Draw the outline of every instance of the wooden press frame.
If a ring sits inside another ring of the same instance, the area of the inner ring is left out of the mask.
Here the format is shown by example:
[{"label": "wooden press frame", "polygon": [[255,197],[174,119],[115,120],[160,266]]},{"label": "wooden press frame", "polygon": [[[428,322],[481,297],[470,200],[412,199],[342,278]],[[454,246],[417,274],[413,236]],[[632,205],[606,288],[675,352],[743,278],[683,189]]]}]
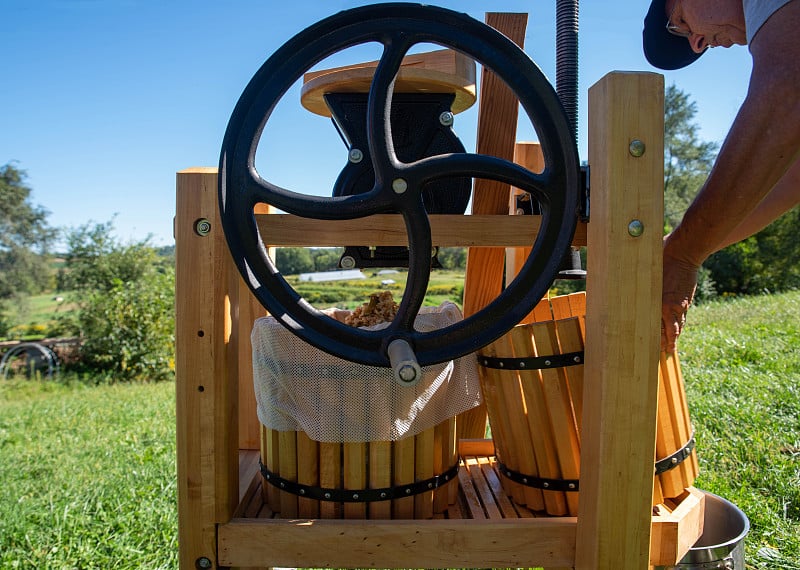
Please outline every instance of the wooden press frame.
[{"label": "wooden press frame", "polygon": [[[651,517],[659,355],[662,227],[663,223],[663,77],[657,74],[612,72],[589,90],[589,162],[591,166],[591,221],[578,227],[575,244],[589,246],[588,266],[585,367],[593,371],[594,381],[585,383],[579,516],[509,520],[307,520],[247,519],[234,517],[241,497],[257,473],[254,464],[239,460],[258,447],[258,425],[253,398],[249,337],[253,318],[263,313],[243,283],[230,258],[217,213],[217,168],[191,168],[177,173],[176,256],[176,364],[179,539],[180,568],[255,567],[528,567],[596,569],[641,569],[679,559],[699,536],[702,524],[702,500],[678,517]],[[406,244],[402,224],[390,216],[324,224],[283,215],[264,214],[260,219],[265,242],[274,245],[339,245],[363,234],[374,245]],[[433,216],[434,242],[444,245],[530,245],[533,230],[529,216]],[[644,154],[637,156],[629,150],[634,139],[644,143]],[[628,230],[635,219],[645,228],[637,238]]]}]

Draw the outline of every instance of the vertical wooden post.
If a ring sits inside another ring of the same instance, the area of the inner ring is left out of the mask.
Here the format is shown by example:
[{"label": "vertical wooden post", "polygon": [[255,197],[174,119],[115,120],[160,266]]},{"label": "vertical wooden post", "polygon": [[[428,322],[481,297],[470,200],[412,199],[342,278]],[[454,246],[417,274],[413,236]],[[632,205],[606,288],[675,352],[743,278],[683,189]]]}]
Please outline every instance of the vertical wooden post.
[{"label": "vertical wooden post", "polygon": [[193,568],[200,564],[210,564],[209,568],[216,568],[216,523],[229,521],[238,501],[238,476],[237,381],[228,377],[228,361],[237,356],[229,353],[228,343],[232,328],[230,301],[227,293],[229,256],[219,220],[216,195],[217,173],[216,168],[195,168],[178,172],[175,227],[176,251],[176,376],[177,453],[180,567]]},{"label": "vertical wooden post", "polygon": [[[516,142],[514,152],[514,162],[538,174],[544,170],[544,159],[540,143],[536,142]],[[512,247],[506,248],[505,265],[505,283],[510,283],[518,274],[531,251],[531,246],[524,247]],[[521,190],[512,186],[509,198],[509,215],[516,215],[516,209],[517,197],[525,193]],[[520,321],[524,323],[534,322],[533,316]]]},{"label": "vertical wooden post", "polygon": [[[268,313],[251,292],[234,264],[230,262],[230,270],[232,306],[234,310],[234,328],[232,332],[232,337],[236,336],[238,357],[236,362],[231,364],[231,370],[236,369],[237,373],[239,390],[239,449],[259,449],[260,426],[256,413],[256,401],[253,382],[252,364],[252,350],[250,337],[255,319],[266,315]],[[269,214],[272,208],[265,204],[257,204],[255,214]]]},{"label": "vertical wooden post", "polygon": [[[513,160],[519,102],[516,96],[496,74],[484,68],[481,78],[477,148],[478,153]],[[469,248],[464,285],[464,316],[469,317],[482,309],[502,292],[505,248]],[[472,198],[472,214],[507,214],[510,186],[496,181],[476,179]],[[486,13],[486,23],[505,35],[519,46],[523,47],[528,14],[490,13]],[[460,415],[457,424],[458,438],[483,438],[485,434],[487,415],[485,403]]]},{"label": "vertical wooden post", "polygon": [[592,193],[588,240],[584,414],[581,447],[584,468],[580,480],[581,490],[576,542],[576,569],[648,569],[649,558],[658,384],[663,214],[663,77],[657,74],[612,72],[589,89],[589,156]]}]

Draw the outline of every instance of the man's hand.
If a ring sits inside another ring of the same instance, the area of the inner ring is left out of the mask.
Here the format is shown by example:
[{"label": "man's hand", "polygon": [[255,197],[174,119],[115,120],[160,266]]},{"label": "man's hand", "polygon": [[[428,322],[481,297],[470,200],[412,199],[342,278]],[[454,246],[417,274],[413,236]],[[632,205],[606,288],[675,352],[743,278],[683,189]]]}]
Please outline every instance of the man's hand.
[{"label": "man's hand", "polygon": [[681,333],[686,322],[686,314],[693,300],[697,282],[698,266],[682,259],[670,251],[670,235],[664,239],[663,271],[661,350],[670,353],[675,352],[677,338]]}]

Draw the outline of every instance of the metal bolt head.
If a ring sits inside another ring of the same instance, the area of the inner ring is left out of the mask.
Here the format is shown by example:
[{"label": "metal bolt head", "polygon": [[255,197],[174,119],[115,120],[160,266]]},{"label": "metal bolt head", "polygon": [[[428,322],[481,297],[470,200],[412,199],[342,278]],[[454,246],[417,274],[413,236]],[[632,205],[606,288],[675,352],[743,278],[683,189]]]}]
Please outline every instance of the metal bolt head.
[{"label": "metal bolt head", "polygon": [[196,564],[195,564],[197,568],[203,570],[212,568],[213,565],[210,559],[206,557],[201,557],[196,560]]},{"label": "metal bolt head", "polygon": [[635,237],[639,237],[643,234],[644,230],[644,226],[642,222],[637,219],[633,219],[628,225],[628,232],[630,236]]},{"label": "metal bolt head", "polygon": [[402,178],[398,178],[392,181],[392,187],[395,193],[401,194],[407,191],[408,185],[406,181]]},{"label": "metal bolt head", "polygon": [[198,236],[204,237],[208,235],[211,231],[211,223],[208,219],[204,218],[200,218],[195,222],[194,229]]},{"label": "metal bolt head", "polygon": [[351,256],[344,256],[340,261],[340,266],[344,269],[351,269],[355,268],[356,264],[355,259]]},{"label": "metal bolt head", "polygon": [[398,372],[398,376],[403,382],[410,383],[415,381],[417,375],[416,371],[414,367],[410,365],[405,365],[400,368]]},{"label": "metal bolt head", "polygon": [[449,111],[445,111],[440,114],[439,119],[440,124],[444,126],[449,127],[453,125],[454,121],[454,117],[453,113]]},{"label": "metal bolt head", "polygon": [[353,148],[349,151],[348,158],[351,163],[358,163],[362,161],[364,157],[363,152],[357,148]]},{"label": "metal bolt head", "polygon": [[644,155],[646,148],[644,142],[638,139],[633,139],[629,145],[629,153],[633,156],[638,158]]}]

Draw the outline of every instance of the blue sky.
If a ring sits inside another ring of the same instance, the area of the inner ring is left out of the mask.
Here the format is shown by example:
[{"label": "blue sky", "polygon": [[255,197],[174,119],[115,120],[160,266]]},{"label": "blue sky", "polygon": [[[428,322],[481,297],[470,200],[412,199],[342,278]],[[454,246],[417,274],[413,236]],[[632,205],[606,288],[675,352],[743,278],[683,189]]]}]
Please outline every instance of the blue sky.
[{"label": "blue sky", "polygon": [[[374,2],[352,0],[236,1],[224,2],[173,0],[0,0],[0,78],[0,166],[11,161],[28,172],[34,202],[50,210],[49,224],[66,228],[114,219],[121,240],[137,240],[151,234],[154,245],[172,245],[175,171],[193,166],[216,166],[225,127],[240,93],[263,61],[289,38],[317,20],[347,8]],[[610,70],[654,71],[641,54],[641,24],[647,0],[583,0],[580,9],[580,71],[579,154],[586,159],[587,89]],[[329,195],[330,186],[347,153],[328,121],[304,111],[291,90],[270,125],[280,148],[270,162],[258,163],[259,169],[274,169],[275,181],[301,192]],[[666,84],[675,83],[697,103],[701,139],[721,142],[745,95],[752,62],[746,47],[713,50],[686,70],[665,73]],[[439,0],[436,5],[465,12],[483,22],[485,11],[529,12],[525,49],[550,80],[555,82],[555,0]],[[457,116],[455,127],[468,150],[474,150],[476,111]],[[519,140],[531,138],[520,131]]]}]

